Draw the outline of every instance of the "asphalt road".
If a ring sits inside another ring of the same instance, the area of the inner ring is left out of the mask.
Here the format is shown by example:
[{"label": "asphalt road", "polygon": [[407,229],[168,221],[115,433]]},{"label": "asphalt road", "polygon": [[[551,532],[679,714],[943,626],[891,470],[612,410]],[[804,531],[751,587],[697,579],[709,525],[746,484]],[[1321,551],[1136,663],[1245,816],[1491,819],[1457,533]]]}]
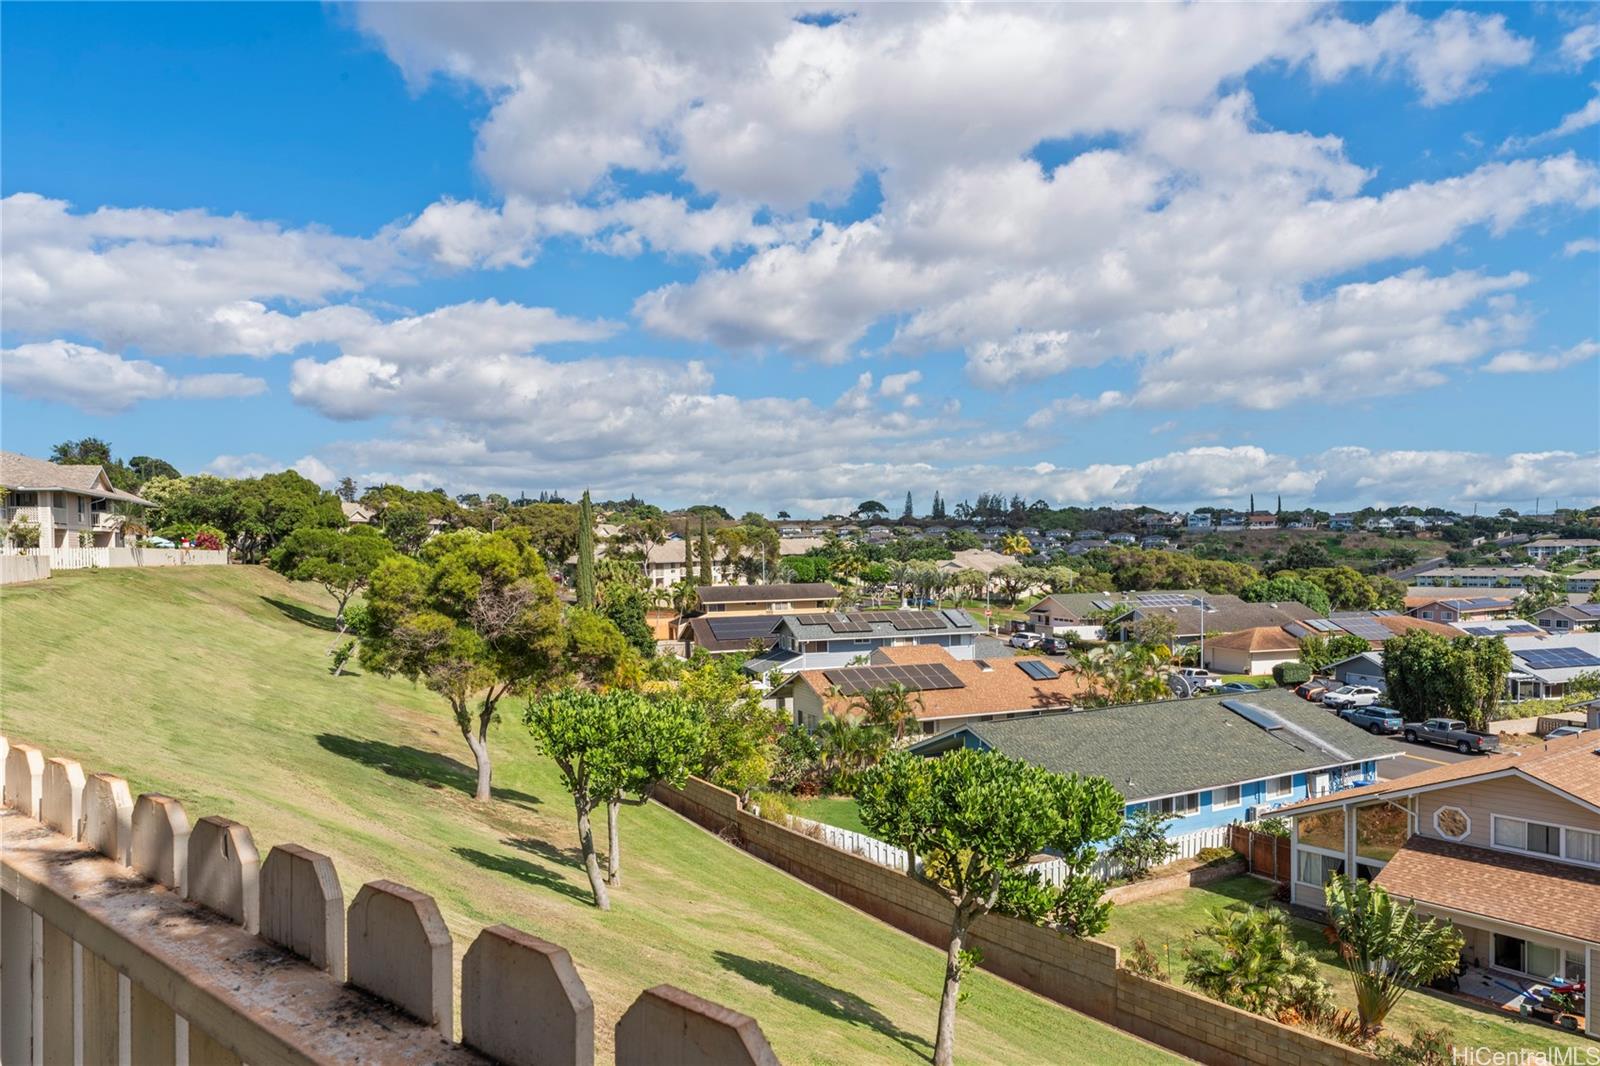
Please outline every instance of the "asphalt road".
[{"label": "asphalt road", "polygon": [[1384,780],[1393,780],[1442,765],[1482,759],[1488,756],[1473,754],[1461,754],[1453,749],[1421,743],[1412,744],[1399,739],[1382,738],[1402,753],[1401,757],[1381,760],[1378,764],[1379,779]]}]

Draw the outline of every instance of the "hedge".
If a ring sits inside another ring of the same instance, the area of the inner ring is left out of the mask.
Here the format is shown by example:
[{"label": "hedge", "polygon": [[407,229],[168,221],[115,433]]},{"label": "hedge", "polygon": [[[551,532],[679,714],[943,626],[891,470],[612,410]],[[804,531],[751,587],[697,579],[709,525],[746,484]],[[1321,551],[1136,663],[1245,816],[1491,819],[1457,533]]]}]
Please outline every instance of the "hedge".
[{"label": "hedge", "polygon": [[1272,672],[1274,679],[1279,686],[1289,687],[1298,685],[1310,680],[1312,673],[1309,667],[1303,663],[1297,661],[1281,663],[1274,666]]}]

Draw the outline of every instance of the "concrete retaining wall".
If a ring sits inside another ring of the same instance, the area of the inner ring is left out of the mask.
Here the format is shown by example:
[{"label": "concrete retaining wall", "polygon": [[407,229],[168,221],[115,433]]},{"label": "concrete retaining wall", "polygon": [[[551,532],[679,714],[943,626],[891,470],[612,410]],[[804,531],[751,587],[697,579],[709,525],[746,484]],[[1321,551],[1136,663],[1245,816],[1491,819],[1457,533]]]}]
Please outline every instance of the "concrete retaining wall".
[{"label": "concrete retaining wall", "polygon": [[[1026,922],[991,913],[972,926],[972,946],[982,951],[982,967],[1055,1001],[1192,1058],[1219,1066],[1276,1066],[1318,1063],[1333,1066],[1372,1066],[1372,1056],[1260,1016],[1240,1011],[1178,986],[1140,979],[1119,968],[1119,948],[1095,939],[1075,939]],[[694,778],[683,789],[657,788],[656,800],[805,882],[943,950],[948,946],[952,905],[935,890],[911,878],[744,811],[733,794]]]},{"label": "concrete retaining wall", "polygon": [[[295,844],[279,844],[262,861],[248,827],[212,815],[191,822],[178,799],[146,793],[133,801],[120,777],[84,774],[79,764],[0,737],[5,805],[0,817],[0,1063],[177,1062],[224,1066],[360,1062],[449,1066],[594,1066],[594,1017],[589,996],[566,950],[504,925],[482,931],[465,955],[459,1001],[452,986],[452,940],[431,897],[391,881],[368,882],[346,912],[332,860]],[[755,1019],[661,984],[641,994],[616,1028],[617,1062],[671,1062],[680,1066],[777,1066]],[[463,1040],[452,1039],[458,1001]]]},{"label": "concrete retaining wall", "polygon": [[44,555],[0,555],[0,585],[12,584],[44,580],[51,576],[51,566],[49,558]]}]

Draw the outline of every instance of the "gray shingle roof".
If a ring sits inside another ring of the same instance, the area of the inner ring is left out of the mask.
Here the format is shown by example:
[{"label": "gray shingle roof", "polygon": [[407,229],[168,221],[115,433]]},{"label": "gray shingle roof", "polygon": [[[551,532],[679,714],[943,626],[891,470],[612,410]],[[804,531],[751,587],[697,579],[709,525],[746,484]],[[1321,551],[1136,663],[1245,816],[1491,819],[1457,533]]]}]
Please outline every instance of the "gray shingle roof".
[{"label": "gray shingle roof", "polygon": [[69,491],[99,497],[143,504],[150,502],[140,497],[111,487],[108,479],[101,488],[102,466],[91,464],[58,464],[15,453],[0,451],[0,484],[9,489]]},{"label": "gray shingle roof", "polygon": [[[919,743],[912,749],[931,755],[970,734],[986,746],[1057,772],[1104,775],[1130,802],[1402,754],[1393,742],[1371,736],[1319,706],[1303,701],[1289,690],[1277,690],[1083,710],[1040,717],[972,724]],[[1259,705],[1290,724],[1283,740],[1222,706],[1225,699]],[[1328,751],[1306,741],[1305,733],[1318,739]]]},{"label": "gray shingle roof", "polygon": [[[982,632],[984,628],[974,621],[970,625],[964,626],[953,624],[943,612],[930,609],[926,611],[904,612],[888,611],[850,612],[850,617],[864,621],[870,628],[866,631],[840,631],[823,622],[802,622],[801,619],[821,619],[826,612],[803,612],[798,615],[783,615],[782,626],[800,640],[844,640],[877,636],[919,637]],[[898,628],[893,624],[892,615],[904,613],[933,616],[944,624],[923,628]]]},{"label": "gray shingle roof", "polygon": [[829,582],[791,583],[783,584],[698,586],[696,591],[702,603],[756,602],[780,602],[798,600],[836,599],[840,592]]}]

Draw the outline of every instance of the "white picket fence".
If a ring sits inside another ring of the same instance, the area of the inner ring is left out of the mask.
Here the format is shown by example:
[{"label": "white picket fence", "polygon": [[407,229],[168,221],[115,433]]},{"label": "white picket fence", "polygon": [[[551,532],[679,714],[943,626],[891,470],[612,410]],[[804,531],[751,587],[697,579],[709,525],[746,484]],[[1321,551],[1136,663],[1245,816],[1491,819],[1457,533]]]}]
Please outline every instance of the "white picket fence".
[{"label": "white picket fence", "polygon": [[114,568],[133,567],[163,567],[189,565],[227,565],[227,551],[221,550],[184,549],[139,547],[83,547],[70,546],[50,548],[48,552],[51,568],[56,569]]},{"label": "white picket fence", "polygon": [[[903,872],[907,871],[907,854],[905,850],[867,835],[796,816],[789,816],[790,827],[816,837],[836,849],[863,857],[877,864]],[[1171,838],[1178,848],[1171,861],[1192,858],[1206,848],[1231,846],[1229,826],[1218,826]],[[1056,886],[1063,884],[1069,870],[1063,859],[1053,859],[1032,864],[1030,869],[1040,872],[1044,880]],[[1122,872],[1122,867],[1103,856],[1090,867],[1091,874],[1104,880],[1111,880]]]}]

